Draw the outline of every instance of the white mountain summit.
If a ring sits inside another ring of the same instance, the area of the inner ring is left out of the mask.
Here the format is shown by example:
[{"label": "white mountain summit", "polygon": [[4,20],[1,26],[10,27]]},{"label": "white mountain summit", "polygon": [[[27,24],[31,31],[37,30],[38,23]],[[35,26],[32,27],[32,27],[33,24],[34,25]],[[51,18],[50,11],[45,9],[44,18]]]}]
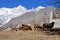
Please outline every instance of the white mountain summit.
[{"label": "white mountain summit", "polygon": [[46,8],[41,6],[40,6],[34,9],[27,10],[26,8],[20,5],[18,7],[10,8],[4,8],[6,7],[0,8],[0,24],[4,23],[4,24],[13,18],[21,15],[25,13],[25,12],[34,11],[34,10],[37,11],[41,9]]},{"label": "white mountain summit", "polygon": [[20,6],[12,8],[4,8],[6,7],[0,8],[0,24],[8,20],[21,15],[28,10],[24,7],[20,5]]}]

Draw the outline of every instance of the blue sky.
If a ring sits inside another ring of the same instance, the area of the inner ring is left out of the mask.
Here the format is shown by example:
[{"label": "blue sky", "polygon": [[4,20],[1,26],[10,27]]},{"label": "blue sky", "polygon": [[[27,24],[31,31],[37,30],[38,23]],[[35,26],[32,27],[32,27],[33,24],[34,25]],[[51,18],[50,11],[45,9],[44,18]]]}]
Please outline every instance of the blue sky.
[{"label": "blue sky", "polygon": [[60,4],[57,5],[53,4],[49,4],[57,1],[59,0],[0,0],[0,8],[4,7],[9,8],[17,7],[17,6],[21,5],[27,8],[28,9],[35,8],[39,6],[44,6],[42,7],[51,6],[58,7]]}]

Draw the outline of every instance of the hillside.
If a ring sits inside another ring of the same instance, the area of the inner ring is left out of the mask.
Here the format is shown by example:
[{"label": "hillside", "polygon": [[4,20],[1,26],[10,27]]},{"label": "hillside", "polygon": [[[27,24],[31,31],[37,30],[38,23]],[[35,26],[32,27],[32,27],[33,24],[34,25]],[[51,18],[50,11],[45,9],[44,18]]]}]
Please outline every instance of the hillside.
[{"label": "hillside", "polygon": [[23,30],[18,31],[14,31],[14,32],[10,30],[8,31],[0,31],[0,40],[60,40],[60,34],[57,34],[51,35],[52,32],[44,31],[39,31],[41,30],[36,31],[32,30],[34,31],[21,31]]}]

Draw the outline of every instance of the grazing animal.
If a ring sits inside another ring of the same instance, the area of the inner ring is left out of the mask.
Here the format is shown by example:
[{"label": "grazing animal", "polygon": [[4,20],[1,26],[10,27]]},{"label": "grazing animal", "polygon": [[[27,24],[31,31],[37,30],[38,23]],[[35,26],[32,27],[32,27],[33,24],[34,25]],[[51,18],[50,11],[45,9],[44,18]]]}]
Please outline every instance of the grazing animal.
[{"label": "grazing animal", "polygon": [[18,28],[14,27],[10,30],[14,30],[17,31],[17,29]]},{"label": "grazing animal", "polygon": [[28,32],[28,30],[32,31],[32,29],[30,25],[23,24],[21,25],[23,26],[18,29],[27,30]]},{"label": "grazing animal", "polygon": [[18,29],[20,30],[24,27],[20,27]]},{"label": "grazing animal", "polygon": [[46,27],[47,30],[51,30],[53,27],[55,23],[56,22],[53,22],[49,23],[44,23],[43,26],[43,31]]},{"label": "grazing animal", "polygon": [[36,24],[34,24],[34,30],[42,29],[42,27],[40,25]]}]

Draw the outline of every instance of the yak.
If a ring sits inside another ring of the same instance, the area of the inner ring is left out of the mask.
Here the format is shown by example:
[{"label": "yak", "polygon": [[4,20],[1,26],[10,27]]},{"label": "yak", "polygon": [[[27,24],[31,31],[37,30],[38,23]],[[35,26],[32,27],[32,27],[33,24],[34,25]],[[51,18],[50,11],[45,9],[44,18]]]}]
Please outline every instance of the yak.
[{"label": "yak", "polygon": [[21,30],[27,30],[28,32],[28,30],[32,31],[32,29],[30,25],[22,24],[22,27],[19,28],[19,30],[23,29]]},{"label": "yak", "polygon": [[56,22],[53,22],[49,23],[44,23],[43,26],[43,31],[46,27],[47,30],[51,30],[53,27],[55,23]]},{"label": "yak", "polygon": [[42,29],[42,27],[40,25],[36,24],[34,24],[34,30]]}]

